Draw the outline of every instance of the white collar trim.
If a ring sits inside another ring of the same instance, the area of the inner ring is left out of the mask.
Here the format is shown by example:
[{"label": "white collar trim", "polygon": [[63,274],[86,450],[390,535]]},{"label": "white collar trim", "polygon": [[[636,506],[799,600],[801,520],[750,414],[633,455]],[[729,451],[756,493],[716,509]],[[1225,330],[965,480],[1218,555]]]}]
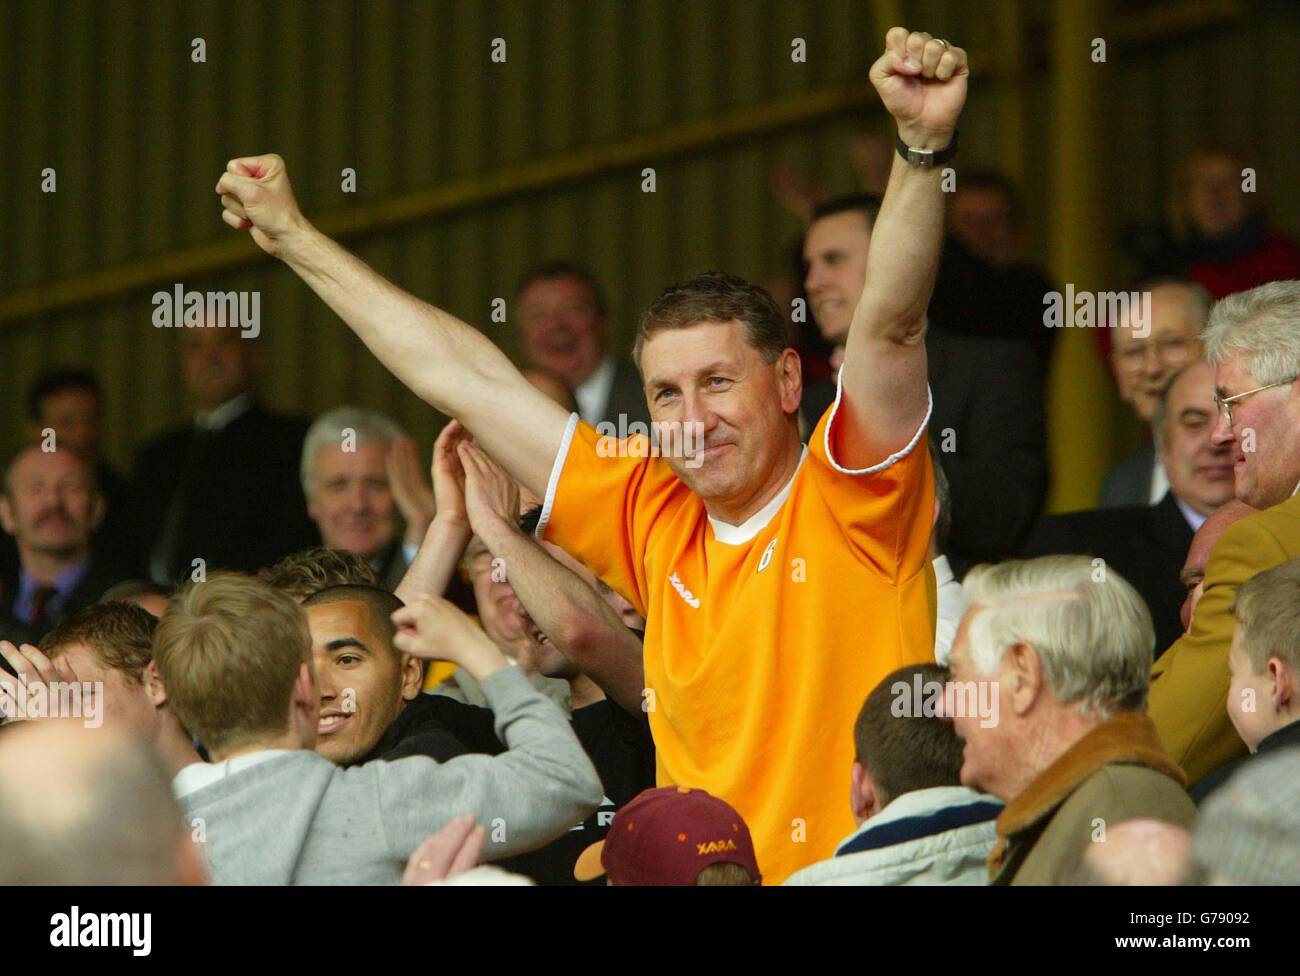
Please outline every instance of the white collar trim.
[{"label": "white collar trim", "polygon": [[708,517],[708,521],[717,540],[725,544],[735,546],[744,544],[752,540],[772,520],[788,498],[796,478],[806,459],[808,450],[806,445],[802,445],[801,457],[795,471],[780,492],[761,509],[740,525],[733,525]]}]

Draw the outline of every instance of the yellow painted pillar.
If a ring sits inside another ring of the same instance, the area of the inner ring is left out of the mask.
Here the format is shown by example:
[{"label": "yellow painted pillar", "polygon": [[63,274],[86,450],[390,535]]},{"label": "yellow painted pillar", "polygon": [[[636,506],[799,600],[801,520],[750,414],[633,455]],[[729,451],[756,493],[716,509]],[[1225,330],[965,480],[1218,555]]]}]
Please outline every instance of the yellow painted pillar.
[{"label": "yellow painted pillar", "polygon": [[[1104,290],[1108,272],[1106,243],[1109,233],[1100,176],[1103,167],[1100,89],[1107,65],[1093,61],[1094,39],[1103,38],[1104,5],[1096,0],[1060,0],[1051,6],[1053,13],[1051,48],[1053,79],[1051,113],[1047,128],[1051,144],[1051,187],[1049,200],[1051,227],[1050,267],[1058,289],[1071,282],[1076,290]],[[1093,506],[1113,453],[1116,420],[1112,384],[1091,329],[1061,328],[1057,339],[1048,390],[1048,434],[1052,481],[1047,511],[1065,511]]]},{"label": "yellow painted pillar", "polygon": [[879,0],[874,4],[876,20],[876,37],[872,39],[876,45],[881,45],[887,31],[893,27],[898,26],[906,27],[911,30],[920,30],[925,29],[906,22],[903,17],[901,0]]},{"label": "yellow painted pillar", "polygon": [[991,12],[994,44],[991,54],[996,57],[997,126],[998,156],[1000,170],[1012,183],[1023,191],[1025,180],[1025,159],[1024,150],[1027,121],[1025,91],[1024,47],[1021,35],[1023,12],[1022,0],[1002,0],[993,5]]}]

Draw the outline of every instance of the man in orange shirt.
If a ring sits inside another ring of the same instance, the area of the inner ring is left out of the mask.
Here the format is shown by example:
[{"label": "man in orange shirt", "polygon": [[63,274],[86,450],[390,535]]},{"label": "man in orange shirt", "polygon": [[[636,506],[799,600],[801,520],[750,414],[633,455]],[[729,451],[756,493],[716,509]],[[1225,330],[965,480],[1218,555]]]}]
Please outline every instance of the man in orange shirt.
[{"label": "man in orange shirt", "polygon": [[490,340],[464,322],[401,291],[312,227],[297,207],[280,157],[233,159],[218,183],[226,221],[293,268],[410,388],[438,410],[458,418],[519,483],[545,499],[542,532],[593,568],[648,618],[644,655],[647,709],[658,753],[660,782],[706,789],[734,805],[750,824],[764,878],[775,884],[798,868],[827,857],[852,826],[840,795],[843,776],[853,760],[850,721],[865,694],[889,671],[924,658],[933,643],[934,585],[926,553],[933,507],[933,473],[921,439],[929,417],[923,321],[935,278],[943,219],[942,166],[955,152],[955,125],[967,92],[965,52],[923,33],[893,27],[869,76],[898,126],[898,154],[873,235],[865,283],[848,336],[835,404],[818,423],[806,448],[799,441],[800,363],[787,342],[779,310],[763,291],[727,275],[708,274],[669,289],[650,307],[639,331],[636,350],[652,418],[678,442],[676,455],[656,457],[645,437],[617,440],[582,424],[528,384]]}]

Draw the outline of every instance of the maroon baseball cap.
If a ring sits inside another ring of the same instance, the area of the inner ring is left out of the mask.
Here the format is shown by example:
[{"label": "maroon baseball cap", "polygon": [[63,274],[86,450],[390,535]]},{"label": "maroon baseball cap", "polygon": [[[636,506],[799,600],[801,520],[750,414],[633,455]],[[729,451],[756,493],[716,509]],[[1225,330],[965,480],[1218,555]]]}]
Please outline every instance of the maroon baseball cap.
[{"label": "maroon baseball cap", "polygon": [[732,862],[746,869],[756,884],[761,878],[751,837],[745,821],[733,807],[703,790],[671,786],[646,790],[624,805],[615,815],[605,839],[588,847],[580,856],[574,870],[575,880],[588,881],[606,874],[614,885],[694,885],[700,872],[711,864]]}]

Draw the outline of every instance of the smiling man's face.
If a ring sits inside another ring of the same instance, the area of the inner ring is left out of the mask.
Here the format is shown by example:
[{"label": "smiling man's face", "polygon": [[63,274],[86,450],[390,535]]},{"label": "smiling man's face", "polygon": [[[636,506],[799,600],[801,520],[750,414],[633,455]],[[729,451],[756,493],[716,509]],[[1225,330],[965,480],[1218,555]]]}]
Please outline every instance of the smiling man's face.
[{"label": "smiling man's face", "polygon": [[[1234,461],[1235,497],[1257,509],[1267,508],[1286,500],[1295,490],[1300,479],[1300,383],[1293,381],[1254,392],[1231,405],[1233,421],[1230,427],[1223,418],[1218,418],[1211,436],[1214,443],[1227,445]],[[1220,395],[1225,398],[1255,390],[1262,385],[1250,371],[1245,356],[1238,355],[1219,362],[1215,369],[1215,381]]]},{"label": "smiling man's face", "polygon": [[599,366],[603,353],[605,321],[591,288],[582,279],[572,276],[536,279],[522,291],[517,302],[523,345],[530,362],[563,379],[571,389],[581,386]]},{"label": "smiling man's face", "polygon": [[667,463],[681,480],[715,510],[743,508],[754,497],[772,488],[797,433],[791,423],[801,393],[796,352],[786,349],[775,363],[769,363],[745,338],[745,325],[734,320],[725,322],[703,321],[681,328],[653,332],[641,347],[641,363],[651,418],[671,431],[682,431],[681,446],[689,451],[689,456],[666,456]]},{"label": "smiling man's face", "polygon": [[806,267],[805,288],[818,326],[827,341],[837,344],[845,342],[859,300],[865,285],[866,268],[871,232],[866,214],[857,210],[837,212],[821,218],[810,226],[805,241],[803,255]]},{"label": "smiling man's face", "polygon": [[406,704],[420,692],[421,667],[391,646],[391,628],[373,619],[371,607],[363,600],[343,599],[305,607],[312,639],[315,670],[320,693],[320,714],[316,751],[340,766],[358,762],[372,751]]}]

